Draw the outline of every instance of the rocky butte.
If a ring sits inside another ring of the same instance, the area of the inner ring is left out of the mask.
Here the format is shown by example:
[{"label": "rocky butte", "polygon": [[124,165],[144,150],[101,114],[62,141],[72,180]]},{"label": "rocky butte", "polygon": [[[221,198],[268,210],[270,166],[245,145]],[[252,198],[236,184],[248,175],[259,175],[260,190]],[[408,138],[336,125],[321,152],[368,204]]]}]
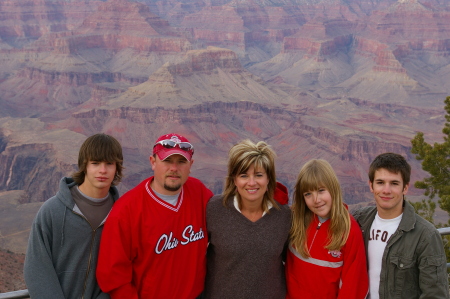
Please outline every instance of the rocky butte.
[{"label": "rocky butte", "polygon": [[[142,1],[114,0],[101,1],[71,0],[17,0],[0,2],[0,190],[0,248],[19,254],[24,252],[31,221],[42,202],[55,193],[60,176],[69,175],[76,167],[76,154],[82,141],[91,134],[105,132],[118,138],[125,150],[125,178],[118,188],[123,193],[151,174],[148,159],[154,140],[161,134],[174,131],[186,135],[196,148],[192,175],[201,179],[217,194],[222,190],[228,149],[241,139],[266,140],[277,152],[277,179],[292,189],[300,167],[311,158],[326,158],[336,170],[343,188],[346,202],[352,205],[367,205],[371,198],[366,181],[368,164],[379,153],[393,151],[405,155],[413,166],[413,182],[426,176],[410,151],[410,140],[417,131],[423,131],[430,142],[442,140],[441,130],[444,120],[443,101],[450,91],[450,5],[443,1],[355,1],[271,0],[234,1],[224,0]],[[410,198],[419,199],[420,191],[412,188]]]}]

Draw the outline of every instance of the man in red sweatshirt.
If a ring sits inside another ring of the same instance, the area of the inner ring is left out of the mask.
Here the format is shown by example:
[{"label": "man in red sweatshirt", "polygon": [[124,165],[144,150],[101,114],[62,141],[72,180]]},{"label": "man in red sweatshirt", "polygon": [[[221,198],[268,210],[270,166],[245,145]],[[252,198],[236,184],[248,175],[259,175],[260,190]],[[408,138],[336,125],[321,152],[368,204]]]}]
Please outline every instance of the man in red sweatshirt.
[{"label": "man in red sweatshirt", "polygon": [[111,298],[125,298],[129,299],[144,298],[196,298],[203,292],[206,269],[206,251],[208,243],[205,215],[206,204],[213,194],[202,182],[189,176],[193,160],[194,148],[186,138],[177,134],[167,134],[157,138],[150,161],[154,176],[146,179],[119,199],[112,210],[106,221],[101,242],[97,270],[97,278],[101,289],[110,294]]}]

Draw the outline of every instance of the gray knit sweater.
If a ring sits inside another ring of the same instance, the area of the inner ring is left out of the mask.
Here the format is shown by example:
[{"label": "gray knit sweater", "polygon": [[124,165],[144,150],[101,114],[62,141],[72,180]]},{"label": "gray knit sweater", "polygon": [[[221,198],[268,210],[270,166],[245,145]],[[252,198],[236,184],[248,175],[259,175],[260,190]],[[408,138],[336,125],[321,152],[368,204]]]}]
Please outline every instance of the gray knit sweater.
[{"label": "gray knit sweater", "polygon": [[207,221],[207,228],[210,242],[207,253],[207,274],[204,294],[205,298],[236,299],[241,298],[246,299],[285,298],[286,287],[283,260],[289,232],[291,225],[291,212],[288,206],[281,206],[280,210],[273,208],[259,220],[254,223],[237,211],[230,200],[227,208],[222,205],[222,196],[215,196],[208,202],[206,215]]}]

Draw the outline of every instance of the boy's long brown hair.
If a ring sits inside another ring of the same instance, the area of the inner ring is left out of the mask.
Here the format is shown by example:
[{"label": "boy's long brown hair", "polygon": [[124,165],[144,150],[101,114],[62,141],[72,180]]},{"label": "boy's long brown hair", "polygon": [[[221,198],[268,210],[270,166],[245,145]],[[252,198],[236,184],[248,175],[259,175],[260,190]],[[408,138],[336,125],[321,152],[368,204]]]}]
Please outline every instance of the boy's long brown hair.
[{"label": "boy's long brown hair", "polygon": [[345,244],[348,238],[350,230],[350,215],[343,203],[342,193],[338,179],[334,171],[329,163],[322,159],[314,159],[307,162],[301,169],[296,182],[292,205],[293,215],[293,220],[290,235],[290,243],[304,259],[311,256],[307,247],[307,229],[313,219],[314,214],[308,207],[305,202],[303,194],[309,191],[315,191],[323,187],[327,189],[331,195],[332,201],[330,216],[330,224],[328,232],[328,242],[325,248],[329,250],[340,250]]},{"label": "boy's long brown hair", "polygon": [[98,133],[87,138],[80,147],[78,159],[78,171],[72,174],[72,176],[75,182],[80,185],[84,182],[86,173],[87,165],[89,161],[108,162],[114,162],[116,165],[116,172],[112,184],[114,186],[118,184],[122,180],[123,162],[123,158],[122,147],[118,140],[113,137],[113,136],[102,133]]}]

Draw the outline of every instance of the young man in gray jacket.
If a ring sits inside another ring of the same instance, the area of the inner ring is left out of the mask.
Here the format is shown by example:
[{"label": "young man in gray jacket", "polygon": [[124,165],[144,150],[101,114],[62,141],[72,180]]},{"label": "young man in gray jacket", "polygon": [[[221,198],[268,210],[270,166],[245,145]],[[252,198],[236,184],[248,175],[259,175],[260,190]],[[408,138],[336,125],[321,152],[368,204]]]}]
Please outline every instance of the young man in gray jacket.
[{"label": "young man in gray jacket", "polygon": [[25,260],[24,273],[25,281],[32,299],[74,299],[109,298],[108,294],[101,292],[95,277],[99,244],[104,222],[112,206],[119,196],[118,191],[114,186],[120,182],[122,175],[123,161],[122,148],[120,144],[114,137],[104,134],[95,134],[85,140],[79,151],[78,164],[79,170],[70,177],[65,177],[61,179],[58,193],[44,203],[37,214],[32,226]]},{"label": "young man in gray jacket", "polygon": [[374,196],[376,206],[363,208],[355,212],[354,216],[362,228],[367,253],[370,287],[369,298],[403,298],[412,299],[416,298],[429,299],[449,298],[449,292],[446,267],[446,258],[441,237],[439,233],[433,225],[416,214],[412,205],[407,202],[404,197],[408,190],[410,179],[411,167],[402,156],[394,153],[385,153],[376,157],[369,169],[369,187]]}]

